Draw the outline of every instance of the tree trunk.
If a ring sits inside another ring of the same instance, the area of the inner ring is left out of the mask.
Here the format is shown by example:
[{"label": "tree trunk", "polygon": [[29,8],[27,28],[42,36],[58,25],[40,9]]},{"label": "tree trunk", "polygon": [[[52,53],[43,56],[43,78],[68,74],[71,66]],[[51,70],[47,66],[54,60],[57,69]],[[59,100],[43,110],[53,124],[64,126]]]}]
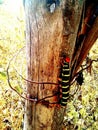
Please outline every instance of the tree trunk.
[{"label": "tree trunk", "polygon": [[81,50],[81,52],[78,59],[77,63],[78,63],[76,66],[75,72],[77,72],[79,68],[79,67],[82,63],[83,61],[86,57],[89,51],[98,37],[98,19],[97,17],[91,29],[87,35],[87,36],[84,41],[83,46]]},{"label": "tree trunk", "polygon": [[88,1],[90,2],[89,5],[86,5],[85,15],[83,20],[82,21],[81,25],[82,25],[78,33],[77,38],[78,40],[76,42],[75,48],[72,60],[72,64],[71,64],[73,69],[72,72],[72,80],[76,74],[77,75],[78,70],[79,72],[80,67],[82,64],[84,60],[84,58],[85,60],[87,56],[89,52],[89,51],[95,42],[98,37],[98,27],[97,29],[98,23],[98,16],[97,18],[98,12],[98,1],[96,4],[93,2]]},{"label": "tree trunk", "polygon": [[[49,7],[49,0],[25,0],[25,4],[26,24],[26,29],[27,61],[27,79],[32,81],[41,82],[39,83],[27,82],[27,97],[33,100],[34,101],[26,101],[25,108],[24,130],[64,130],[63,121],[65,111],[65,107],[63,107],[57,104],[51,104],[59,100],[57,95],[53,96],[54,97],[47,98],[44,100],[40,100],[48,96],[50,96],[56,93],[57,92],[59,87],[58,82],[59,74],[60,76],[61,60],[65,54],[66,55],[71,59],[74,50],[76,38],[78,30],[80,20],[83,6],[83,2],[80,0],[76,1],[64,0],[59,1],[59,0],[56,1],[56,7],[51,9]],[[51,6],[53,3],[51,5],[51,0],[50,1]],[[44,83],[47,82],[46,84]],[[55,83],[57,84],[52,84]]]}]

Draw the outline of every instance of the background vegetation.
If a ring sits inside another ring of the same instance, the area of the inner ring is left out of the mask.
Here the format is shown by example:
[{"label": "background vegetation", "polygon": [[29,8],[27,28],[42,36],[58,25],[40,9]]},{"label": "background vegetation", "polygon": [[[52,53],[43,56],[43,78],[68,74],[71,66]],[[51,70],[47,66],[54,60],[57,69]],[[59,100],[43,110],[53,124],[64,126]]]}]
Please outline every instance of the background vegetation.
[{"label": "background vegetation", "polygon": [[[20,11],[20,14],[15,14],[15,11],[13,14],[13,10],[8,10],[8,6],[7,2],[4,4],[0,5],[0,130],[6,130],[10,125],[11,129],[12,130],[21,130],[23,115],[24,111],[23,104],[23,100],[11,89],[10,88],[7,82],[7,78],[6,71],[8,64],[11,58],[15,55],[17,51],[25,45],[25,38],[24,34],[25,26],[24,19],[23,8],[19,8],[21,9],[16,12]],[[18,60],[16,59],[11,62],[10,69],[9,69],[12,86],[19,92],[22,93],[22,89],[24,84],[16,73],[14,67],[16,67],[17,68],[19,72],[23,73],[25,66],[25,64],[23,64],[25,59],[25,55],[23,55],[24,49],[19,55],[17,58],[18,58]]]},{"label": "background vegetation", "polygon": [[[22,130],[23,124],[24,104],[24,100],[15,93],[9,86],[7,82],[7,77],[6,73],[8,64],[11,58],[14,57],[11,61],[9,70],[10,74],[10,80],[11,84],[17,91],[18,92],[24,96],[25,96],[25,83],[18,73],[19,73],[25,77],[26,73],[26,63],[25,58],[26,60],[25,51],[25,24],[24,19],[23,8],[21,7],[19,11],[19,14],[14,14],[11,12],[7,10],[7,4],[2,4],[4,5],[0,5],[0,130],[7,130],[8,126],[12,130]],[[72,95],[68,103],[66,114],[64,119],[64,123],[68,130],[98,130],[98,78],[98,64],[97,62],[93,62],[91,70],[91,74],[86,71],[87,70],[83,71],[84,77],[84,82],[82,86],[79,86],[76,82],[72,85],[70,94]],[[92,60],[97,59],[98,55],[98,39],[92,48],[89,54],[89,56]],[[17,56],[14,56],[21,48],[23,48]]]},{"label": "background vegetation", "polygon": [[[91,69],[91,73],[88,73],[87,70],[84,70],[83,73],[84,79],[84,83],[80,86],[79,86],[76,81],[71,87],[71,91],[70,94],[73,95],[74,93],[74,96],[71,96],[70,100],[68,104],[65,119],[65,124],[68,129],[69,130],[98,130],[98,40],[97,40],[92,48],[89,53],[89,58],[93,60],[96,60],[97,58],[97,61],[92,63]],[[84,63],[85,65],[85,62]]]}]

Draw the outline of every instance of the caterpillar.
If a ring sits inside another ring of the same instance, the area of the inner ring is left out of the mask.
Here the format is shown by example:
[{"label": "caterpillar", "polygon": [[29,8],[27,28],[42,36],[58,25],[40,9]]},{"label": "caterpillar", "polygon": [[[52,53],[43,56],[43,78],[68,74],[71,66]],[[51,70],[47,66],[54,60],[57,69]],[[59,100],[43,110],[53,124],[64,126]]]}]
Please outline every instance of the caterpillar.
[{"label": "caterpillar", "polygon": [[61,105],[62,106],[66,106],[68,98],[69,98],[69,85],[70,71],[69,66],[70,58],[68,57],[66,57],[63,62],[62,68],[61,73],[62,71],[61,77],[62,83],[61,81],[62,92]]}]

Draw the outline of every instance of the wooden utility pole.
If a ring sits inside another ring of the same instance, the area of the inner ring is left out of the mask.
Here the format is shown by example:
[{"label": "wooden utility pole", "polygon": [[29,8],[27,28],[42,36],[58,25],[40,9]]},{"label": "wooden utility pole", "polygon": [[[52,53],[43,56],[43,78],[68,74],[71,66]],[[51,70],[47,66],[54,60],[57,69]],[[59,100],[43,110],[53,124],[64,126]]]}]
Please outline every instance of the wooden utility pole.
[{"label": "wooden utility pole", "polygon": [[[57,95],[49,98],[47,98],[47,102],[49,101],[49,103],[47,103],[43,100],[43,102],[38,102],[39,100],[52,95],[59,89],[58,80],[60,74],[60,70],[61,64],[60,62],[64,55],[67,55],[71,59],[74,51],[75,43],[79,25],[81,17],[83,6],[83,1],[79,0],[75,1],[65,0],[25,0],[25,4],[26,26],[26,35],[27,57],[27,79],[29,80],[38,82],[38,84],[29,82],[27,82],[27,97],[33,100],[35,102],[27,100],[25,105],[24,130],[63,130],[64,128],[63,123],[63,119],[65,111],[65,108],[56,104],[50,104],[54,102],[58,102],[58,100]],[[41,83],[43,82],[47,82],[47,84]],[[52,83],[56,83],[58,84],[50,84]]]}]

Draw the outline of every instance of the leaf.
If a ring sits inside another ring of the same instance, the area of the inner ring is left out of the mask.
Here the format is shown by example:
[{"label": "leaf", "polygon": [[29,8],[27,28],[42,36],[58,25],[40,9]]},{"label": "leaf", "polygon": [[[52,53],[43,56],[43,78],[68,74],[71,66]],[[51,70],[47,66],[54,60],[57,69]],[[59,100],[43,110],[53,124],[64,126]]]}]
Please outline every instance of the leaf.
[{"label": "leaf", "polygon": [[22,93],[22,90],[20,86],[17,86],[14,88],[18,91],[16,92]]},{"label": "leaf", "polygon": [[86,110],[87,109],[83,108],[81,109],[80,109],[79,113],[80,113],[82,118],[85,118],[87,115]]},{"label": "leaf", "polygon": [[6,73],[4,72],[0,72],[0,75],[4,77],[6,77]]}]

